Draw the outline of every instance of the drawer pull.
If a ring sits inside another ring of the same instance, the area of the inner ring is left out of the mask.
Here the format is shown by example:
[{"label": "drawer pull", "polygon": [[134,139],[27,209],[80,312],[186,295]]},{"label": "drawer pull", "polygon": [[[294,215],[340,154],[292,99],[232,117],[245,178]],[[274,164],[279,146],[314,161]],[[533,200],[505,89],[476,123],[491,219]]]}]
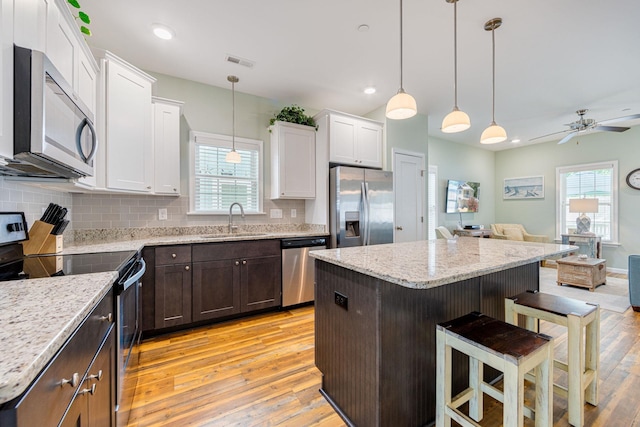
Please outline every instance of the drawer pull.
[{"label": "drawer pull", "polygon": [[242,264],[245,265],[247,264],[247,261],[246,260],[242,260]]},{"label": "drawer pull", "polygon": [[239,261],[235,261],[235,265],[238,266],[240,264]]},{"label": "drawer pull", "polygon": [[74,373],[71,378],[72,379],[65,379],[63,378],[60,383],[61,386],[64,386],[66,384],[70,384],[70,386],[74,388],[78,386],[80,377],[78,373]]},{"label": "drawer pull", "polygon": [[88,393],[94,396],[96,388],[96,384],[94,382],[90,388],[86,388],[79,391],[78,394],[79,395],[83,395]]},{"label": "drawer pull", "polygon": [[97,379],[97,381],[101,381],[101,380],[103,376],[103,371],[101,370],[99,370],[97,374],[93,374],[88,376],[87,377],[88,380],[93,379]]},{"label": "drawer pull", "polygon": [[190,270],[190,266],[186,265],[188,266],[185,266],[185,270],[188,271]]},{"label": "drawer pull", "polygon": [[171,257],[175,259],[177,256],[174,252],[173,254],[172,252]]},{"label": "drawer pull", "polygon": [[113,318],[113,317],[112,313],[108,313],[108,315],[104,316],[100,316],[99,319],[101,321],[112,322]]}]

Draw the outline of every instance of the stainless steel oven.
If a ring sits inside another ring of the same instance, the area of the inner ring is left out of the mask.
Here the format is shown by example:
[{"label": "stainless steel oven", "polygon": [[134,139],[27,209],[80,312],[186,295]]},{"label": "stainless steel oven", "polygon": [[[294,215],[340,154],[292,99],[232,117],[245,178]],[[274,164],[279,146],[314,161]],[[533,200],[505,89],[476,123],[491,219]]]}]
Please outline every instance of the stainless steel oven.
[{"label": "stainless steel oven", "polygon": [[131,407],[138,379],[136,372],[138,361],[138,345],[141,334],[140,323],[140,288],[142,284],[140,280],[146,270],[146,264],[138,253],[135,260],[118,281],[116,287],[116,331],[118,352],[117,354],[116,419],[117,426],[127,426]]}]

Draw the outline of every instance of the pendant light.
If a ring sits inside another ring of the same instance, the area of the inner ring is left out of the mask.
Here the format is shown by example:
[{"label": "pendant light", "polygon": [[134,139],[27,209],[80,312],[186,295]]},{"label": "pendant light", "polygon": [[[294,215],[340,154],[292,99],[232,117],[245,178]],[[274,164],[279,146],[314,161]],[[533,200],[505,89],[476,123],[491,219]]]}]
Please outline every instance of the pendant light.
[{"label": "pendant light", "polygon": [[454,133],[461,132],[468,129],[471,125],[469,116],[464,112],[459,110],[457,102],[457,4],[458,0],[446,0],[447,3],[454,3],[454,106],[452,111],[443,119],[441,129],[445,133]]},{"label": "pendant light", "polygon": [[495,117],[495,30],[501,26],[502,22],[502,18],[495,18],[485,22],[484,29],[492,32],[492,55],[493,59],[492,70],[492,122],[482,133],[480,142],[483,144],[491,144],[503,142],[507,139],[507,135],[505,129],[495,123]]},{"label": "pendant light", "polygon": [[403,84],[403,5],[402,7],[403,1],[400,0],[400,87],[396,95],[393,96],[388,102],[386,108],[386,117],[390,119],[406,119],[414,116],[417,112],[417,108],[415,99],[404,91]]},{"label": "pendant light", "polygon": [[232,83],[232,150],[226,154],[225,161],[229,163],[241,163],[241,157],[239,153],[235,149],[235,84],[239,81],[238,77],[231,75],[230,74],[227,78],[228,81]]}]

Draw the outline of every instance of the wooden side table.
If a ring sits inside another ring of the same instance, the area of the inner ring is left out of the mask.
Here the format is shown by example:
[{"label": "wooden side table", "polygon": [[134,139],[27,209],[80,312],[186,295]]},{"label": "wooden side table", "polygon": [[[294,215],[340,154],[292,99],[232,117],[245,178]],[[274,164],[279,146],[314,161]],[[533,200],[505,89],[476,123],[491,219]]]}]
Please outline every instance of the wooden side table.
[{"label": "wooden side table", "polygon": [[587,287],[592,293],[598,285],[606,284],[606,260],[602,259],[591,258],[581,259],[577,256],[571,256],[556,260],[558,266],[557,281],[557,285],[567,284],[576,286]]},{"label": "wooden side table", "polygon": [[457,235],[463,237],[477,237],[488,238],[492,237],[492,233],[491,229],[454,229],[453,231],[454,235]]},{"label": "wooden side table", "polygon": [[591,258],[601,258],[601,237],[594,234],[593,235],[585,234],[562,234],[562,244],[567,245],[574,245],[580,247],[578,253],[586,255]]}]

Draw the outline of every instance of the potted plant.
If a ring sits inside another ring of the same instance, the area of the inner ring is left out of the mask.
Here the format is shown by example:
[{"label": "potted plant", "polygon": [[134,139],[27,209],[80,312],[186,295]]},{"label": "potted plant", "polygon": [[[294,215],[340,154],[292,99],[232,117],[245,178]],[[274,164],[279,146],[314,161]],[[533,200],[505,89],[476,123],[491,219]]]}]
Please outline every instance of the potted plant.
[{"label": "potted plant", "polygon": [[270,125],[272,126],[276,121],[280,121],[292,123],[314,127],[317,131],[317,127],[312,117],[305,114],[304,109],[294,104],[287,107],[282,108],[279,113],[275,114],[273,118],[270,119]]}]

